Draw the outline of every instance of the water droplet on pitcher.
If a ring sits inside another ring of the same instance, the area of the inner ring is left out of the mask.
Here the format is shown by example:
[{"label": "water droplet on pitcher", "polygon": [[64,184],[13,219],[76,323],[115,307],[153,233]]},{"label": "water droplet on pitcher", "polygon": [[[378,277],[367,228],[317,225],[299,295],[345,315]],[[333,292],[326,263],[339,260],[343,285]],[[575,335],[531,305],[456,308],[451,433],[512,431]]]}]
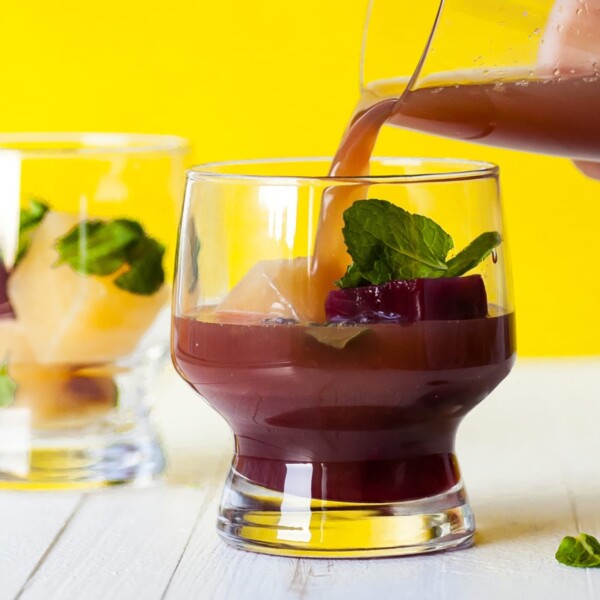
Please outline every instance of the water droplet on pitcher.
[{"label": "water droplet on pitcher", "polygon": [[556,76],[560,75],[560,70],[559,68],[555,68],[553,71],[553,75]]},{"label": "water droplet on pitcher", "polygon": [[496,264],[498,260],[498,258],[497,251],[494,249],[491,254],[492,260],[494,264]]},{"label": "water droplet on pitcher", "polygon": [[533,35],[539,35],[541,30],[540,29],[539,27],[533,30]]},{"label": "water droplet on pitcher", "polygon": [[577,7],[576,14],[577,16],[581,15],[583,11],[583,8],[579,7],[578,9]]},{"label": "water droplet on pitcher", "polygon": [[560,33],[562,32],[564,28],[562,24],[558,24],[556,28],[556,30],[559,34]]}]

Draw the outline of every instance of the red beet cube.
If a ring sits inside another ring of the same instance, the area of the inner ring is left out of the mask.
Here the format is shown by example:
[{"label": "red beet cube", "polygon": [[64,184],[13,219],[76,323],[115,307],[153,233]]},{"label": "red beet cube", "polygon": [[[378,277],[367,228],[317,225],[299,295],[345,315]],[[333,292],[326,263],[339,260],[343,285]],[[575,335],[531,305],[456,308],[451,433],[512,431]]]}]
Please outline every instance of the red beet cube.
[{"label": "red beet cube", "polygon": [[357,323],[400,322],[412,322],[422,320],[453,320],[481,318],[487,316],[487,298],[483,279],[478,275],[463,277],[393,281],[385,284],[335,290],[330,292],[326,298],[325,309],[328,321],[336,323],[350,322]]}]

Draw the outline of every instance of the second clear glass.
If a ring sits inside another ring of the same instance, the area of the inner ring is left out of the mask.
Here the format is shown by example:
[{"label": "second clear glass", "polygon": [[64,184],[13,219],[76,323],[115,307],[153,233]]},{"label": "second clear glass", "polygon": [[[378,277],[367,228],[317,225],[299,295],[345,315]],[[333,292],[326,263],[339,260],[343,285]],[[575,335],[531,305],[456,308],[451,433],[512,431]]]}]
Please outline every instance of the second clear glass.
[{"label": "second clear glass", "polygon": [[176,224],[181,199],[188,146],[186,140],[172,136],[89,133],[17,133],[0,135],[0,388],[0,489],[45,489],[87,487],[151,480],[164,466],[161,448],[148,418],[154,374],[168,349],[168,318]]}]

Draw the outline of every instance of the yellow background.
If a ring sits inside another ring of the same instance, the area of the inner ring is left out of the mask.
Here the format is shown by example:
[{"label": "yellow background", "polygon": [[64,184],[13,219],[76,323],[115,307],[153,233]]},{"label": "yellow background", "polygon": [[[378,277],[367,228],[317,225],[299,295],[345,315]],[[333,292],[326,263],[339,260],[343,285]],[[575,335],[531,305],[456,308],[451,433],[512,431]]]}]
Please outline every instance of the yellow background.
[{"label": "yellow background", "polygon": [[[174,133],[192,138],[195,161],[290,155],[332,154],[359,94],[358,69],[366,0],[305,0],[296,3],[271,0],[172,0],[167,3],[115,0],[99,2],[28,0],[0,3],[0,130],[81,130]],[[496,161],[502,168],[505,210],[513,258],[520,355],[600,354],[599,266],[600,183],[585,180],[568,161],[476,146],[392,129],[383,133],[377,153],[467,157]]]}]

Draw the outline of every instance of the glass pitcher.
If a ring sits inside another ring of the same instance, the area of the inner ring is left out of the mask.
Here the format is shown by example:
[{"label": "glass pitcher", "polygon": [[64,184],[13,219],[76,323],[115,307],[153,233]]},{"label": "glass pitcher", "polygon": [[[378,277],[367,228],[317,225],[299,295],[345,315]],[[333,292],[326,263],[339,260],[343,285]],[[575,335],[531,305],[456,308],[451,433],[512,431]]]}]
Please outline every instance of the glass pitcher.
[{"label": "glass pitcher", "polygon": [[600,56],[600,0],[423,0],[418,3],[404,2],[400,8],[394,0],[371,0],[364,41],[361,78],[363,93],[358,112],[387,101],[387,123],[458,139],[573,158],[584,172],[600,174],[600,167],[589,164],[600,160],[600,118],[596,109],[600,96],[600,77],[598,71]]}]

